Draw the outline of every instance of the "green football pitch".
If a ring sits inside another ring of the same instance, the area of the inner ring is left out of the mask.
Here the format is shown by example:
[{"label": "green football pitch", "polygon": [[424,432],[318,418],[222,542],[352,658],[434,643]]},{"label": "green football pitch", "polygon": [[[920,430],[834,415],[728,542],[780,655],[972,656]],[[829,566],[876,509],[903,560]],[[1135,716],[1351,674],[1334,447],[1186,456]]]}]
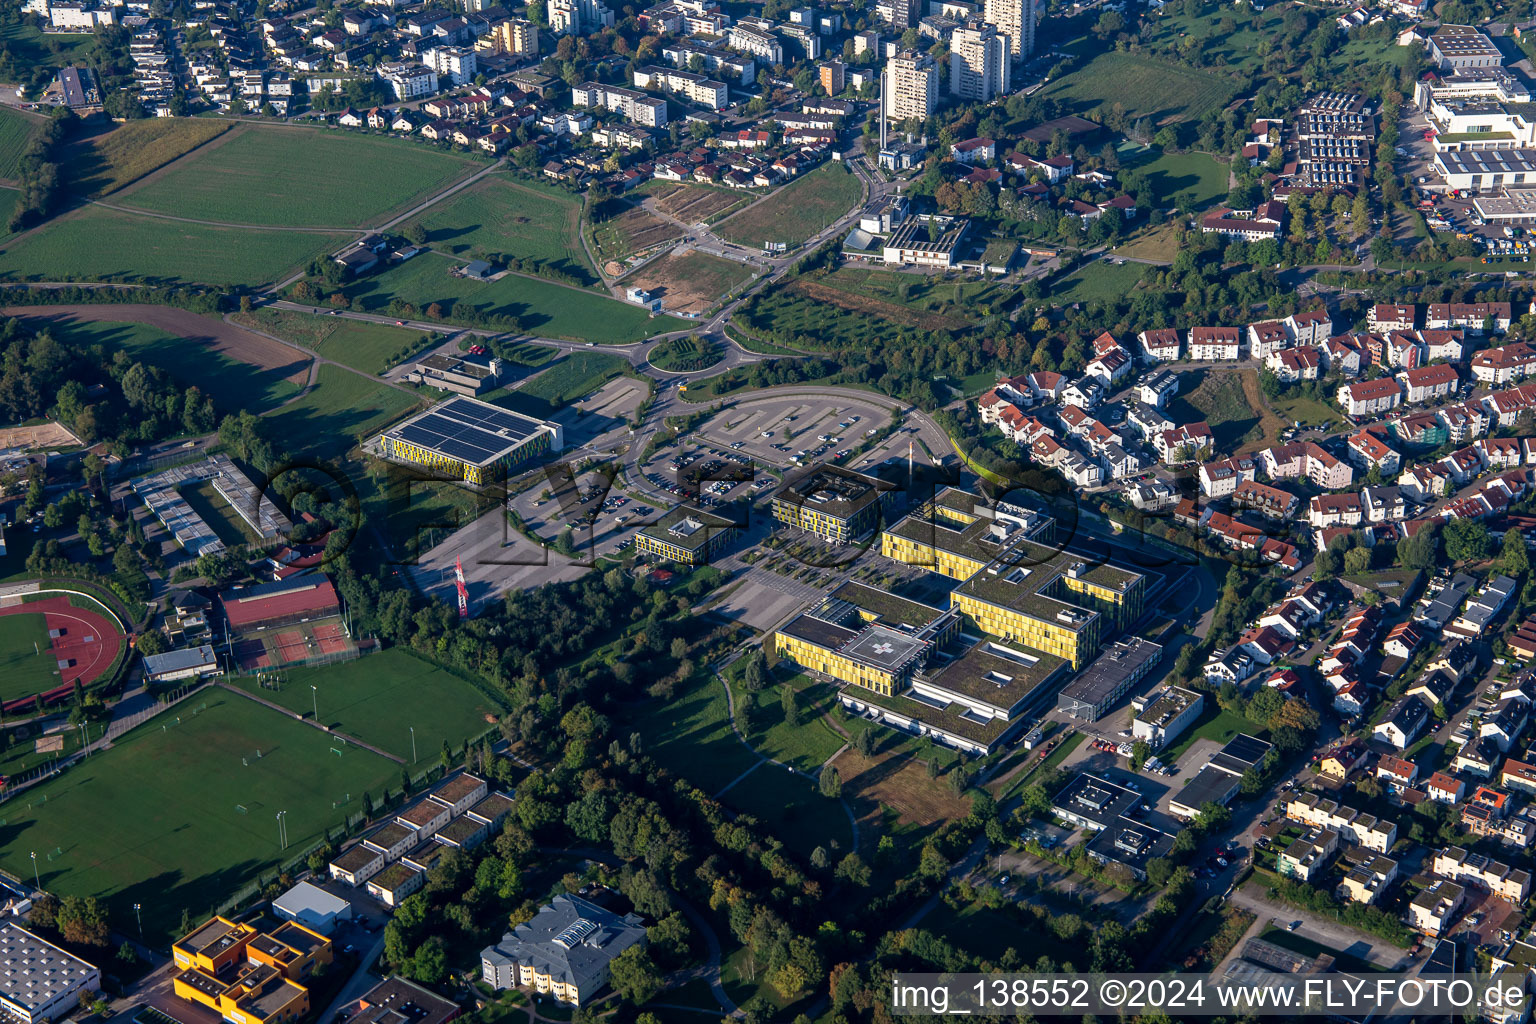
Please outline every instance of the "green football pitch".
[{"label": "green football pitch", "polygon": [[12,700],[51,689],[59,685],[56,659],[47,654],[50,642],[44,614],[23,612],[0,617],[0,700]]},{"label": "green football pitch", "polygon": [[502,710],[467,682],[396,647],[352,661],[323,667],[280,670],[280,689],[263,688],[251,677],[235,680],[241,688],[302,715],[313,715],[318,708],[319,722],[410,762],[412,755],[412,729],[420,762],[425,765],[437,759],[444,740],[456,749],[468,738],[479,735],[491,727],[485,715],[499,715]]},{"label": "green football pitch", "polygon": [[[130,934],[135,930],[133,904],[141,904],[145,938],[153,943],[169,940],[185,909],[194,919],[205,917],[242,886],[297,854],[361,808],[364,791],[376,798],[399,784],[400,766],[239,695],[209,688],[165,711],[98,754],[0,806],[0,866],[17,877],[32,879],[34,865],[43,888],[61,894],[96,895],[108,901],[114,928]],[[288,851],[279,849],[277,814],[286,812]]]}]

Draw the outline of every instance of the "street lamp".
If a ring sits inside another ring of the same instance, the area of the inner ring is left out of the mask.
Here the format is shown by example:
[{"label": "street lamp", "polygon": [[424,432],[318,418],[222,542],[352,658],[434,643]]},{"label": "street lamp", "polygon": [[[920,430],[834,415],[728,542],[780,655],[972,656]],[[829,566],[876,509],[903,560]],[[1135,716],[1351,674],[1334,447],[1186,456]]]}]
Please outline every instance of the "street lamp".
[{"label": "street lamp", "polygon": [[413,757],[412,760],[413,765],[417,761],[416,744],[414,734],[414,726],[409,726],[412,744]]}]

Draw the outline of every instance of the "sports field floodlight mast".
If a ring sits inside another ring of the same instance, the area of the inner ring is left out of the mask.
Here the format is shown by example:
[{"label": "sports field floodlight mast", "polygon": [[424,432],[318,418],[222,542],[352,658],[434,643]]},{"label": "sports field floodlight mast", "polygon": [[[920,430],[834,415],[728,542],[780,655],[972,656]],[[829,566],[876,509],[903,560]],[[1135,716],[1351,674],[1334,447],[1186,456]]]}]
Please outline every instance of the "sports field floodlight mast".
[{"label": "sports field floodlight mast", "polygon": [[415,764],[417,760],[416,743],[414,733],[414,725],[408,727],[410,731],[412,746],[412,750],[413,754],[412,763]]},{"label": "sports field floodlight mast", "polygon": [[314,704],[314,715],[316,724],[318,724],[318,692],[317,685],[313,684],[311,686]]},{"label": "sports field floodlight mast", "polygon": [[30,851],[30,857],[34,866],[34,873],[36,888],[41,892],[40,878],[36,858],[36,851]]},{"label": "sports field floodlight mast", "polygon": [[136,918],[142,941],[143,937],[141,911],[141,903],[133,903],[133,909],[135,910]]}]

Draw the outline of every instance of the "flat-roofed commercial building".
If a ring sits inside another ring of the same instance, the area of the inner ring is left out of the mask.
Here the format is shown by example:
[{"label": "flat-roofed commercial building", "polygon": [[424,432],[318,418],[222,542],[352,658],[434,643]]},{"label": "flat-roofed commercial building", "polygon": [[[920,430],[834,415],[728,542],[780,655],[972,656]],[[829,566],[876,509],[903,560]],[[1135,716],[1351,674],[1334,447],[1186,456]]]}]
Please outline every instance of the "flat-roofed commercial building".
[{"label": "flat-roofed commercial building", "polygon": [[498,358],[471,354],[433,353],[417,361],[415,365],[405,376],[405,380],[470,397],[474,397],[496,388],[504,372],[504,363]]},{"label": "flat-roofed commercial building", "polygon": [[958,636],[959,618],[940,609],[850,582],[845,584],[777,631],[774,641],[777,654],[810,671],[891,697],[905,689],[936,647]]},{"label": "flat-roofed commercial building", "polygon": [[1057,702],[1057,709],[1070,716],[1088,721],[1094,721],[1104,716],[1161,661],[1163,647],[1140,637],[1128,637],[1108,646],[1082,673],[1063,688]]},{"label": "flat-roofed commercial building", "polygon": [[424,466],[474,485],[493,483],[506,470],[563,447],[563,429],[558,423],[533,419],[469,397],[454,397],[381,433],[379,446],[386,456],[401,462]]},{"label": "flat-roofed commercial building", "polygon": [[1433,160],[1433,167],[1451,189],[1477,192],[1512,187],[1520,187],[1536,184],[1536,150],[1525,148],[1457,150],[1437,152]]},{"label": "flat-roofed commercial building", "polygon": [[1153,750],[1158,750],[1176,738],[1199,718],[1204,706],[1204,694],[1182,687],[1170,685],[1137,707],[1133,704],[1136,713],[1131,727],[1134,739],[1145,740]]},{"label": "flat-roofed commercial building", "polygon": [[983,632],[1067,660],[1075,670],[1086,666],[1108,634],[1140,617],[1145,590],[1143,575],[1104,563],[1090,564],[1086,557],[1048,545],[1055,529],[1050,517],[1005,505],[992,508],[965,492],[950,488],[882,534],[882,554],[965,581],[950,594],[950,605],[970,618]]},{"label": "flat-roofed commercial building", "polygon": [[208,1007],[233,1024],[284,1024],[304,1018],[310,1010],[309,990],[301,983],[334,959],[329,938],[290,919],[268,933],[217,916],[173,945],[173,956],[179,971],[172,977],[175,996]]},{"label": "flat-roofed commercial building", "polygon": [[0,959],[6,967],[0,974],[0,1006],[8,1016],[23,1024],[42,1024],[68,1014],[78,1006],[83,995],[100,991],[102,974],[97,967],[44,940],[13,922],[7,922],[0,930]]},{"label": "flat-roofed commercial building", "polygon": [[879,525],[881,512],[893,502],[893,487],[877,478],[835,466],[817,465],[786,479],[773,496],[771,506],[773,519],[817,535],[831,543],[846,543],[856,540]]},{"label": "flat-roofed commercial building", "polygon": [[685,565],[705,565],[730,542],[738,525],[730,520],[687,505],[678,505],[667,512],[660,519],[641,528],[636,535],[636,551]]},{"label": "flat-roofed commercial building", "polygon": [[1475,27],[1464,25],[1441,25],[1427,40],[1428,57],[1443,69],[1458,71],[1468,68],[1484,68],[1501,66],[1503,59],[1502,53],[1489,37]]}]

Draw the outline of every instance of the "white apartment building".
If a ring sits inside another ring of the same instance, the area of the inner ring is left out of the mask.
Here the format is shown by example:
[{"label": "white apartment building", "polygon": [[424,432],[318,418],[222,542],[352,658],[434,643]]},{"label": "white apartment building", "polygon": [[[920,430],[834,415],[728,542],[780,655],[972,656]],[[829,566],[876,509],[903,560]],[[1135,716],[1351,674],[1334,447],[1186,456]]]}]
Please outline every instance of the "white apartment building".
[{"label": "white apartment building", "polygon": [[907,50],[898,53],[889,59],[886,66],[884,87],[886,116],[894,120],[925,119],[937,110],[939,95],[939,71],[932,57],[919,51]]},{"label": "white apartment building", "polygon": [[956,29],[950,39],[950,94],[960,99],[987,102],[1008,92],[1010,85],[1010,66],[1009,39],[990,25],[983,24],[978,27]]}]

